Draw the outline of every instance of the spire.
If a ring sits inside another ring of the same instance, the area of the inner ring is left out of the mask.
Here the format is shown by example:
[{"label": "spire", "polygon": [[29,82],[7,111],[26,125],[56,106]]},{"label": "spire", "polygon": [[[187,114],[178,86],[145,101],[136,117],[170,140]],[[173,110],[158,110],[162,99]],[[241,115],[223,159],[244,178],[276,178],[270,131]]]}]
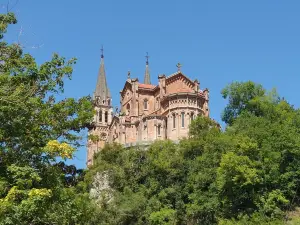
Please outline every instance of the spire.
[{"label": "spire", "polygon": [[147,51],[145,58],[146,56],[146,68],[144,78],[144,83],[147,84],[151,84],[150,76],[149,67],[149,58],[148,53]]},{"label": "spire", "polygon": [[107,85],[105,69],[104,64],[104,56],[103,52],[104,52],[103,46],[102,45],[101,52],[101,57],[100,66],[98,74],[98,78],[96,88],[94,95],[96,97],[101,97],[104,101],[104,99],[111,98],[111,95]]}]

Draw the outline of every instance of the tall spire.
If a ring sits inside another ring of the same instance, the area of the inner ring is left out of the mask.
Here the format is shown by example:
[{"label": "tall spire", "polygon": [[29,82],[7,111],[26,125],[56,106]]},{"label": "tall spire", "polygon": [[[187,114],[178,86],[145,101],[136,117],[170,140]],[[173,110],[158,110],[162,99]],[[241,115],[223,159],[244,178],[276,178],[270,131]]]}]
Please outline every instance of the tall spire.
[{"label": "tall spire", "polygon": [[98,74],[98,78],[95,92],[94,96],[97,97],[101,97],[102,100],[104,100],[108,98],[111,98],[111,95],[107,85],[105,69],[104,64],[104,56],[103,52],[104,52],[103,46],[102,45],[101,52],[101,57],[100,66]]},{"label": "tall spire", "polygon": [[145,58],[146,56],[146,68],[144,78],[144,83],[147,84],[151,84],[150,76],[149,65],[149,58],[148,53],[147,51]]}]

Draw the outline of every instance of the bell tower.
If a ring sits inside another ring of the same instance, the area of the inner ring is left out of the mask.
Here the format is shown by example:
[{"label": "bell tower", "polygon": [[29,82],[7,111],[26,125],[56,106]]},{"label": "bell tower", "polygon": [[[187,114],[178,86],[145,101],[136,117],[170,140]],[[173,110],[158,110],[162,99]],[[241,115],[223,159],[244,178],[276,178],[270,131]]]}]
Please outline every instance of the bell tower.
[{"label": "bell tower", "polygon": [[94,154],[98,152],[102,148],[103,148],[108,138],[108,129],[110,124],[112,120],[112,115],[113,111],[112,102],[110,91],[107,85],[104,61],[103,46],[101,49],[101,56],[100,65],[96,87],[95,91],[93,95],[93,101],[95,113],[92,125],[88,132],[89,136],[94,136],[88,140],[88,145],[87,164],[88,166],[93,164],[93,158]]}]

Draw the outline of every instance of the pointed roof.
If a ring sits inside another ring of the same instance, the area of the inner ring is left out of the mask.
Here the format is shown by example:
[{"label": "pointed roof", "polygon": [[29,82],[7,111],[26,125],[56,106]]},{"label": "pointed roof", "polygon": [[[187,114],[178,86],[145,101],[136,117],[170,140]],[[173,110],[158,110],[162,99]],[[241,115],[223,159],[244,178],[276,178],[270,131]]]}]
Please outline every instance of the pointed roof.
[{"label": "pointed roof", "polygon": [[98,74],[98,78],[96,87],[94,96],[97,97],[101,97],[101,99],[104,99],[111,98],[110,90],[109,89],[107,85],[105,69],[104,64],[104,57],[102,52],[101,57],[100,66]]},{"label": "pointed roof", "polygon": [[146,62],[146,68],[144,78],[144,84],[151,84],[150,74],[149,67],[149,63],[148,59],[149,59],[148,53],[147,52],[146,59],[147,59]]}]

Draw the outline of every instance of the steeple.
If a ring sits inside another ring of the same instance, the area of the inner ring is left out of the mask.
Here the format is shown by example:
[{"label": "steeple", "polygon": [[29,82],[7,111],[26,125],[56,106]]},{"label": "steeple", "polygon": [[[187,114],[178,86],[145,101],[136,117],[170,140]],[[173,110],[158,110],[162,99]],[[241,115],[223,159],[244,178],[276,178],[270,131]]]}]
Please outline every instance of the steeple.
[{"label": "steeple", "polygon": [[97,83],[94,95],[95,97],[99,97],[103,100],[106,100],[107,98],[111,98],[111,95],[107,85],[105,69],[104,64],[103,46],[102,45],[101,52],[101,56],[100,67],[99,69]]},{"label": "steeple", "polygon": [[146,68],[144,78],[144,83],[147,84],[151,84],[150,76],[149,67],[149,60],[148,51],[146,54]]}]

